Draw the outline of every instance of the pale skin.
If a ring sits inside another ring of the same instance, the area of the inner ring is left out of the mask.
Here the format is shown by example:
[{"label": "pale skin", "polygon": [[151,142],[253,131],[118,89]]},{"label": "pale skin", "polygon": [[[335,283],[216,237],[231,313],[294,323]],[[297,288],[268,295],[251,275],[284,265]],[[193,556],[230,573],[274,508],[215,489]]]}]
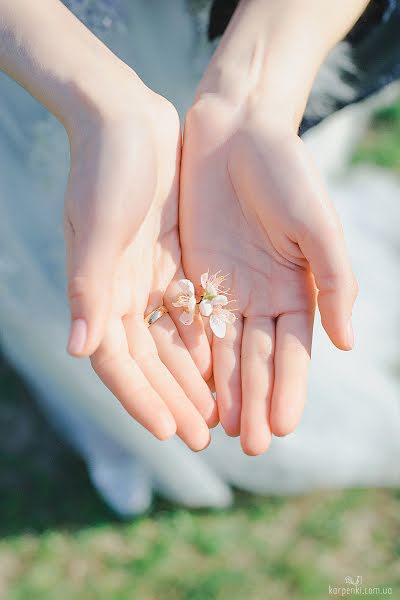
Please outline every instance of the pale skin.
[{"label": "pale skin", "polygon": [[240,4],[200,84],[195,102],[186,119],[181,183],[181,240],[185,272],[196,282],[204,269],[229,274],[226,282],[237,310],[237,319],[223,340],[211,335],[214,379],[221,424],[230,436],[240,435],[243,450],[250,455],[260,454],[268,448],[272,434],[280,436],[290,433],[298,424],[305,402],[315,306],[318,301],[323,325],[333,343],[342,350],[352,349],[354,341],[351,320],[352,307],[357,294],[357,285],[351,267],[340,222],[310,155],[296,133],[312,81],[324,56],[361,14],[367,2],[350,2],[339,11],[334,3],[328,1],[300,3],[288,0],[279,4],[264,0],[250,0]]},{"label": "pale skin", "polygon": [[[194,450],[199,451],[209,444],[209,428],[218,422],[215,402],[204,379],[210,375],[210,348],[199,316],[190,331],[179,322],[179,311],[171,306],[179,290],[176,281],[183,276],[178,231],[178,205],[181,134],[179,119],[173,106],[166,100],[148,89],[132,70],[122,63],[81,24],[62,4],[55,0],[43,0],[37,5],[22,0],[0,1],[4,37],[0,47],[1,66],[52,111],[64,125],[70,139],[71,167],[65,202],[65,224],[69,299],[71,310],[71,333],[67,350],[77,357],[90,356],[94,369],[130,414],[159,439],[168,439],[176,433]],[[164,303],[171,311],[148,329],[145,325],[144,316]]]},{"label": "pale skin", "polygon": [[[65,219],[72,327],[69,349],[75,355],[90,354],[93,368],[130,414],[160,439],[166,439],[176,432],[193,450],[202,450],[209,442],[209,426],[215,425],[218,419],[215,402],[199,370],[205,374],[209,368],[209,349],[200,317],[191,329],[185,328],[179,321],[180,312],[171,305],[179,291],[177,280],[183,277],[178,232],[178,168],[180,159],[181,139],[179,120],[172,106],[163,99],[149,92],[144,104],[148,111],[124,117],[120,127],[116,121],[93,134],[78,136],[71,144],[71,171],[66,196]],[[147,329],[143,317],[164,303],[170,312]],[[79,342],[81,322],[88,323],[86,349],[73,346]],[[159,120],[157,130],[152,123],[151,115],[156,115]],[[113,211],[108,210],[110,196],[113,200]],[[158,172],[158,182],[154,181],[153,172]],[[186,348],[192,348],[193,359]]]},{"label": "pale skin", "polygon": [[[71,325],[68,352],[77,357],[90,356],[94,369],[129,413],[160,440],[178,434],[192,450],[200,450],[209,444],[209,428],[218,422],[218,410],[206,383],[213,368],[221,423],[229,435],[240,435],[244,452],[257,455],[267,449],[272,433],[280,436],[293,430],[300,417],[305,398],[314,309],[317,298],[325,330],[338,348],[350,349],[353,343],[350,322],[356,287],[338,219],[310,157],[296,133],[315,72],[329,49],[342,37],[365,7],[366,1],[351,0],[338,12],[330,1],[308,0],[300,14],[295,1],[285,0],[276,11],[268,0],[242,1],[202,81],[186,123],[181,175],[181,130],[176,111],[168,101],[152,91],[56,0],[43,0],[33,7],[27,0],[0,0],[1,30],[0,67],[38,98],[64,124],[70,141],[71,166],[65,204],[65,225]],[[178,278],[188,277],[197,283],[201,273],[208,269],[229,274],[227,284],[236,301],[237,319],[223,340],[211,339],[207,320],[197,316],[190,328],[179,322],[180,309],[171,306],[179,293]],[[143,317],[163,303],[170,311],[148,329]],[[178,232],[178,204],[180,194],[180,242]],[[294,49],[301,43],[302,60]]]}]

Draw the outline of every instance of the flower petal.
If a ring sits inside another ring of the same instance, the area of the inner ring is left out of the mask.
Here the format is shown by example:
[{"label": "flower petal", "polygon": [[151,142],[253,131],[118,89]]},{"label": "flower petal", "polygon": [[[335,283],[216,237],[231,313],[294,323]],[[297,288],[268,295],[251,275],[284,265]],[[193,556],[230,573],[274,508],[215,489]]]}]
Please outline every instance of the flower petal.
[{"label": "flower petal", "polygon": [[218,295],[218,291],[216,287],[212,284],[208,282],[207,284],[206,291],[207,295],[211,298],[213,298],[217,296]]},{"label": "flower petal", "polygon": [[181,288],[183,292],[190,296],[194,296],[194,286],[192,282],[190,280],[186,279],[182,279],[178,281],[178,283]]},{"label": "flower petal", "polygon": [[173,306],[176,307],[180,308],[178,307],[186,306],[187,302],[184,300],[182,296],[180,296],[177,300],[177,301],[172,303]]},{"label": "flower petal", "polygon": [[213,310],[213,308],[211,302],[208,300],[202,300],[200,303],[199,308],[200,312],[202,315],[207,317],[211,315]]},{"label": "flower petal", "polygon": [[227,296],[220,294],[211,300],[211,302],[213,306],[216,305],[225,306],[228,302]]},{"label": "flower petal", "polygon": [[210,318],[210,326],[215,336],[219,338],[224,338],[224,337],[226,333],[226,322],[222,319],[221,319],[219,315],[212,314]]},{"label": "flower petal", "polygon": [[180,316],[179,319],[184,325],[191,325],[193,322],[193,313],[183,311]]},{"label": "flower petal", "polygon": [[196,300],[195,296],[191,296],[188,300],[187,307],[189,312],[193,313],[193,314],[195,313],[196,305]]},{"label": "flower petal", "polygon": [[207,281],[209,276],[209,272],[207,272],[202,274],[200,279],[203,289],[206,289],[207,285]]},{"label": "flower petal", "polygon": [[236,317],[234,313],[232,311],[224,309],[222,309],[219,314],[224,321],[228,324],[232,324],[236,321]]}]

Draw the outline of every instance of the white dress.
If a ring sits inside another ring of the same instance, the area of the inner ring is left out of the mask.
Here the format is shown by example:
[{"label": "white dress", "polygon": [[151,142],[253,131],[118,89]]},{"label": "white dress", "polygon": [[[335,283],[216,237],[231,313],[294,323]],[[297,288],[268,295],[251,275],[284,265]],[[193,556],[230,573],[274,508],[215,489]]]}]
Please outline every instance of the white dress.
[{"label": "white dress", "polygon": [[[291,494],[319,487],[398,485],[400,449],[399,372],[399,267],[400,183],[393,175],[375,170],[358,169],[338,178],[337,173],[357,129],[362,129],[366,107],[349,109],[310,133],[309,141],[327,177],[336,206],[342,216],[361,289],[355,312],[356,349],[348,354],[335,350],[317,325],[313,354],[309,399],[299,430],[283,439],[274,439],[270,451],[258,458],[248,458],[241,452],[238,440],[226,437],[220,428],[213,430],[211,447],[199,454],[192,453],[177,438],[161,444],[129,417],[92,371],[89,362],[69,358],[65,351],[68,328],[68,311],[65,296],[64,254],[62,234],[62,201],[68,166],[68,148],[65,134],[58,122],[14,82],[0,75],[0,340],[4,353],[36,390],[43,409],[84,457],[93,483],[109,504],[122,516],[138,513],[148,508],[154,491],[186,506],[226,506],[232,501],[231,485],[261,493]],[[213,50],[205,39],[205,16],[200,10],[193,14],[184,0],[166,3],[161,0],[120,0],[119,19],[114,19],[111,3],[102,0],[95,26],[109,46],[142,76],[148,85],[168,97],[184,115],[198,80]],[[74,0],[77,13],[85,3]]]}]

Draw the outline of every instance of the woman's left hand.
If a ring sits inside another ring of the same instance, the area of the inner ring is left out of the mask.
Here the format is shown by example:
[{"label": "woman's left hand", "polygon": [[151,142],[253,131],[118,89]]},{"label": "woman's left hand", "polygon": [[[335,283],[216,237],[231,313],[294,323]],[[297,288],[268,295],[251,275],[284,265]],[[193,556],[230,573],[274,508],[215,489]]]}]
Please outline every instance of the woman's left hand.
[{"label": "woman's left hand", "polygon": [[352,348],[351,314],[357,288],[347,254],[341,225],[307,149],[294,131],[266,119],[264,111],[248,111],[211,94],[199,99],[188,114],[185,127],[181,184],[180,219],[181,241],[185,273],[194,282],[198,282],[202,273],[220,271],[228,277],[226,282],[237,310],[235,323],[228,326],[224,339],[212,336],[213,371],[221,423],[228,434],[241,436],[242,447],[247,454],[259,454],[268,448],[272,434],[284,435],[292,431],[299,421],[305,401],[314,312],[318,289],[318,302],[324,327],[335,345],[344,350]]}]

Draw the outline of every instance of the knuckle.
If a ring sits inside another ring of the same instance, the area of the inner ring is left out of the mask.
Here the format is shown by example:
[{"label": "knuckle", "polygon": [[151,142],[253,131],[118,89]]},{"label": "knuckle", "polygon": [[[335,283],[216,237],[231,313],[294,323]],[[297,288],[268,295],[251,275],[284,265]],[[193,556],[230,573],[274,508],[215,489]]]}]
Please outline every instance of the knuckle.
[{"label": "knuckle", "polygon": [[161,319],[152,325],[150,329],[150,333],[155,330],[159,328],[159,330],[162,334],[165,343],[172,344],[178,344],[180,339],[179,333],[175,327],[170,326],[166,326],[165,320],[163,324],[163,319]]},{"label": "knuckle", "polygon": [[354,299],[357,297],[359,290],[358,283],[353,273],[351,272],[345,276],[342,284],[344,288],[348,293],[350,297]]},{"label": "knuckle", "polygon": [[250,363],[256,359],[258,363],[261,362],[268,365],[273,363],[273,352],[265,349],[257,349],[257,348],[250,352],[251,351],[242,352],[241,361],[243,365]]},{"label": "knuckle", "polygon": [[97,351],[90,358],[92,366],[94,370],[100,377],[104,376],[108,373],[113,371],[113,368],[118,358],[117,354],[103,354],[99,351]]},{"label": "knuckle", "polygon": [[234,339],[226,337],[224,338],[218,338],[218,342],[217,343],[220,350],[232,352],[237,355],[240,354],[241,350],[241,341],[238,337]]},{"label": "knuckle", "polygon": [[162,364],[156,351],[149,351],[145,352],[141,351],[141,352],[135,354],[135,361],[143,367],[151,367],[153,371],[155,370],[162,371]]},{"label": "knuckle", "polygon": [[327,293],[331,292],[335,292],[340,289],[348,291],[356,292],[357,284],[353,275],[349,275],[349,272],[346,270],[339,270],[335,271],[332,271],[326,274],[319,276],[318,281],[318,285],[319,291]]},{"label": "knuckle", "polygon": [[76,276],[71,277],[68,283],[68,296],[70,300],[72,300],[84,297],[86,295],[88,287],[88,282],[87,277],[83,276],[76,275]]},{"label": "knuckle", "polygon": [[302,358],[309,354],[309,353],[303,344],[297,339],[293,338],[294,339],[288,338],[285,341],[285,345],[276,352],[276,356],[288,357],[289,359],[293,359]]},{"label": "knuckle", "polygon": [[337,273],[330,273],[330,274],[319,276],[318,281],[318,288],[320,293],[329,293],[335,291],[337,288],[341,279],[340,275]]}]

